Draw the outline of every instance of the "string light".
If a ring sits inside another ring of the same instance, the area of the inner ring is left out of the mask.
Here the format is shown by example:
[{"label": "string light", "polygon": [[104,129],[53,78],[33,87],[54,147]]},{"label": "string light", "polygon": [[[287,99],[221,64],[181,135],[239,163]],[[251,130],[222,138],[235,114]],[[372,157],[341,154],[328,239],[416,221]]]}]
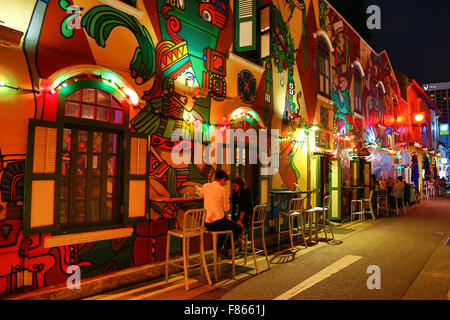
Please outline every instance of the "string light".
[{"label": "string light", "polygon": [[32,89],[26,89],[19,87],[12,86],[7,84],[3,81],[0,82],[0,87],[2,87],[12,89],[21,92],[28,92],[35,93],[39,94],[40,92],[40,91]]},{"label": "string light", "polygon": [[80,75],[69,78],[61,82],[55,87],[48,92],[55,94],[58,89],[66,87],[70,81],[77,82],[80,77],[91,78],[93,77],[98,79],[115,85],[119,91],[121,91],[126,98],[131,101],[132,105],[137,105],[139,102],[139,97],[136,92],[132,88],[124,87],[118,84],[119,78],[112,74],[108,74],[107,76],[88,74],[86,75]]}]

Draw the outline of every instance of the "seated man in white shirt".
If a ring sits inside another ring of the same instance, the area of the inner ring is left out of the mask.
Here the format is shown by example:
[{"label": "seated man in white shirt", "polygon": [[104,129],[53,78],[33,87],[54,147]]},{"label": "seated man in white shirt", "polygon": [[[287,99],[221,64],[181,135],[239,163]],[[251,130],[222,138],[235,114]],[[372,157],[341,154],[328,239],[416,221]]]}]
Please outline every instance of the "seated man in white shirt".
[{"label": "seated man in white shirt", "polygon": [[[215,181],[211,183],[207,183],[200,189],[199,196],[204,199],[204,207],[206,210],[205,226],[208,231],[217,231],[232,230],[233,234],[234,240],[237,241],[241,232],[241,226],[226,218],[225,213],[230,210],[230,202],[228,194],[224,186],[229,177],[225,172],[220,170],[215,173]],[[228,246],[224,243],[226,235],[219,235],[217,242],[217,249],[222,255],[227,256],[227,248],[225,247],[232,248],[228,240]]]}]

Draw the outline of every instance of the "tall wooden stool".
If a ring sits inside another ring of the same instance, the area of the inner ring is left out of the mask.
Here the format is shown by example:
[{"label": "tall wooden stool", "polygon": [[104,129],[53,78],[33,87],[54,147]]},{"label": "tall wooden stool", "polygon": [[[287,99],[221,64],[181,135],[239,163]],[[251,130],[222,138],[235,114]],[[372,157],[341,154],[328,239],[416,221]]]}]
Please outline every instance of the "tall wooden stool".
[{"label": "tall wooden stool", "polygon": [[388,214],[388,199],[386,191],[380,190],[378,191],[377,200],[377,211],[376,215],[379,216],[381,210],[385,211],[386,214]]},{"label": "tall wooden stool", "polygon": [[399,203],[398,205],[399,199],[401,202],[401,206],[403,210],[405,217],[406,215],[406,211],[404,201],[404,187],[398,187],[400,188],[396,189],[394,196],[395,201],[396,211],[397,215],[399,215]]},{"label": "tall wooden stool", "polygon": [[[189,290],[188,277],[190,267],[203,265],[208,283],[211,284],[211,282],[208,271],[204,251],[203,230],[206,213],[205,209],[195,209],[191,210],[187,210],[184,214],[182,229],[169,230],[167,236],[166,260],[165,269],[165,274],[166,282],[168,282],[169,270],[169,265],[171,264],[181,268],[184,270],[185,284],[186,290]],[[182,239],[182,243],[183,265],[180,265],[169,260],[170,243],[171,237],[177,237]],[[189,243],[191,238],[200,236],[200,261],[196,264],[190,264],[189,259]],[[200,268],[201,274],[204,271]]]},{"label": "tall wooden stool", "polygon": [[[265,223],[265,219],[267,211],[267,205],[258,205],[253,208],[252,216],[251,225],[248,231],[246,232],[244,240],[244,264],[247,264],[247,253],[248,233],[251,232],[251,243],[254,261],[256,270],[256,274],[259,274],[258,266],[257,263],[256,254],[263,252],[266,258],[267,265],[270,270],[270,265],[266,248],[264,231]],[[261,233],[263,249],[255,249],[254,232],[259,229]]]}]

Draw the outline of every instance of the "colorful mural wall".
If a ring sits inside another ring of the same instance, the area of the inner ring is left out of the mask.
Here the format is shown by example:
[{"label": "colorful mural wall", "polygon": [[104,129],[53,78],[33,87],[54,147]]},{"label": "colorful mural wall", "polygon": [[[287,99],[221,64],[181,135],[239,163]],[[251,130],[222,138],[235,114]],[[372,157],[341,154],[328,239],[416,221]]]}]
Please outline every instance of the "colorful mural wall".
[{"label": "colorful mural wall", "polygon": [[[170,153],[181,144],[187,150],[194,148],[192,141],[171,141],[172,132],[177,129],[187,130],[193,136],[196,125],[203,128],[203,151],[215,132],[224,128],[249,126],[256,129],[280,129],[280,171],[257,186],[261,199],[268,199],[268,191],[272,189],[315,188],[319,170],[314,170],[313,155],[320,154],[338,160],[343,180],[348,180],[351,158],[348,143],[350,138],[372,146],[393,147],[389,140],[392,130],[406,134],[399,120],[399,88],[386,52],[376,53],[366,44],[346,21],[324,0],[247,1],[231,0],[161,0],[151,1],[38,0],[7,2],[2,9],[1,18],[6,25],[24,33],[19,47],[0,47],[0,118],[3,126],[0,136],[0,296],[66,282],[68,265],[80,265],[83,278],[162,260],[165,256],[167,230],[181,226],[182,213],[191,206],[177,203],[147,202],[145,218],[119,221],[120,227],[131,230],[129,235],[66,245],[52,244],[55,236],[70,236],[74,231],[55,224],[56,231],[25,234],[25,161],[32,159],[26,137],[29,119],[46,121],[75,131],[99,123],[108,134],[119,134],[124,144],[130,132],[148,139],[143,175],[149,178],[148,190],[138,190],[150,198],[180,198],[194,194],[197,187],[209,180],[219,166],[202,161],[186,164],[174,164]],[[101,162],[114,172],[112,153],[105,149],[82,151],[83,146],[75,142],[66,144],[61,160],[70,159],[68,145],[78,149],[78,162],[72,161],[81,171],[87,162],[94,169],[98,160],[83,160],[84,153],[88,157],[108,156],[112,162]],[[373,149],[371,153],[372,171],[377,174],[388,171],[392,159],[388,153]],[[75,231],[82,234],[99,232],[108,227],[108,223],[87,228]],[[269,32],[268,56],[263,56],[263,35]],[[108,179],[104,186],[115,185],[110,171],[104,171]],[[125,172],[134,164],[115,162]],[[236,43],[252,42],[246,49],[237,49]],[[235,168],[228,163],[220,166],[231,174]],[[252,24],[252,33],[240,32],[248,23]],[[175,242],[170,249],[173,254],[178,253],[180,245]],[[112,205],[120,216],[125,215],[119,205]],[[268,22],[264,30],[257,25],[257,21]],[[63,218],[62,211],[54,213],[60,223]],[[96,178],[87,178],[90,189]],[[192,242],[192,251],[198,250],[198,243]],[[115,192],[107,189],[105,197]],[[355,95],[361,100],[356,106]],[[360,77],[355,82],[355,71]]]}]

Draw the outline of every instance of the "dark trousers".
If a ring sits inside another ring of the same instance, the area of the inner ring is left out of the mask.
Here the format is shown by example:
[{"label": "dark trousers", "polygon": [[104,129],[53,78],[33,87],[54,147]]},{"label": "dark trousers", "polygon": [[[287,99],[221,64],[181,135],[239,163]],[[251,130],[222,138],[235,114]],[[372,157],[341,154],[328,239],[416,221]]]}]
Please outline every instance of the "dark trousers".
[{"label": "dark trousers", "polygon": [[[206,223],[205,221],[205,226],[208,231],[219,231],[232,230],[233,234],[234,241],[236,241],[238,238],[241,232],[241,227],[237,224],[225,218],[221,219],[212,223]],[[224,243],[227,235],[220,235],[218,236],[217,245],[217,249],[219,250],[224,246],[226,245],[229,250],[231,246],[230,240],[226,242],[228,243]]]}]

